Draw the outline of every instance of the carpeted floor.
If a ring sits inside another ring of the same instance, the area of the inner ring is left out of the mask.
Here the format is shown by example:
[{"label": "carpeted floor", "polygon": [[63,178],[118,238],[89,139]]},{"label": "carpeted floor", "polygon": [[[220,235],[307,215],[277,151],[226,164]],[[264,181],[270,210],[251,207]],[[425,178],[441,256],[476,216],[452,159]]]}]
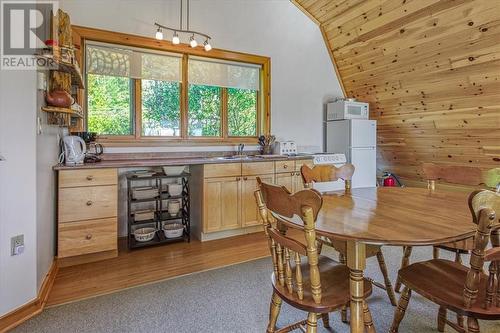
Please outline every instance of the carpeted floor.
[{"label": "carpeted floor", "polygon": [[[255,261],[169,280],[112,294],[49,309],[15,329],[14,332],[45,332],[49,333],[64,332],[191,332],[265,332],[271,291],[269,275],[271,266],[270,259],[261,259]],[[411,299],[408,311],[400,327],[400,332],[437,332],[436,327],[437,307],[415,293]],[[374,288],[374,293],[368,301],[373,317],[377,332],[387,332],[392,321],[394,309],[390,304],[384,291]],[[385,247],[384,252],[393,282],[401,257],[401,247]],[[284,304],[280,313],[279,326],[306,318],[305,314]],[[350,332],[348,326],[341,322],[338,313],[331,313],[330,318],[333,332]],[[376,259],[368,259],[366,275],[382,282]],[[500,332],[500,321],[495,322],[481,322],[481,333]],[[431,258],[431,250],[427,248],[414,248],[413,261]],[[318,332],[332,332],[322,328],[320,323]],[[445,332],[454,332],[449,327]]]}]

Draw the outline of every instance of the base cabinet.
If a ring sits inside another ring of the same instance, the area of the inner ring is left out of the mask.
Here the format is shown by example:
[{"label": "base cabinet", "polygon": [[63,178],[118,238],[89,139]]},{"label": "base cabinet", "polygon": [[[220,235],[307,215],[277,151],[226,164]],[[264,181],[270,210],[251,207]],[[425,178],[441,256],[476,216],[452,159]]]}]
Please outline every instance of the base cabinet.
[{"label": "base cabinet", "polygon": [[60,170],[58,176],[58,248],[57,253],[59,266],[66,266],[110,258],[117,255],[118,181],[117,169],[82,169],[80,170]]},{"label": "base cabinet", "polygon": [[204,232],[212,232],[233,229],[240,227],[240,220],[239,215],[241,203],[241,177],[219,177],[215,178],[208,178],[204,180],[204,194],[203,198],[204,206],[204,221],[203,228]]},{"label": "base cabinet", "polygon": [[262,223],[256,203],[254,193],[258,189],[257,176],[264,182],[277,184],[285,186],[292,192],[303,189],[300,173],[300,168],[304,163],[312,164],[311,159],[295,160],[290,160],[234,163],[228,164],[208,164],[194,169],[193,179],[196,184],[203,187],[202,191],[193,193],[194,197],[193,201],[197,207],[194,211],[199,209],[202,213],[194,219],[198,221],[200,228],[198,234],[201,240],[213,239],[251,232],[262,231]]},{"label": "base cabinet", "polygon": [[245,176],[242,178],[241,197],[241,216],[242,226],[248,227],[249,226],[261,225],[262,223],[256,202],[254,192],[258,189],[257,178],[258,176],[263,182],[270,183],[274,182],[274,174],[265,174],[267,175]]}]

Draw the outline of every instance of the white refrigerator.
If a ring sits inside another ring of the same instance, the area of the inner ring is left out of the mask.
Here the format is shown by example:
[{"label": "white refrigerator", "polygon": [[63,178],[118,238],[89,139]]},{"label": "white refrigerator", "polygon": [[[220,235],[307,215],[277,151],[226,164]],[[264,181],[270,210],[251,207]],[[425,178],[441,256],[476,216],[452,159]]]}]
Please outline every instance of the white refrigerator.
[{"label": "white refrigerator", "polygon": [[355,170],[352,181],[352,188],[372,187],[376,187],[376,121],[364,119],[352,119],[348,120],[334,120],[325,122],[325,153],[342,153],[346,155],[347,161],[355,166]]}]

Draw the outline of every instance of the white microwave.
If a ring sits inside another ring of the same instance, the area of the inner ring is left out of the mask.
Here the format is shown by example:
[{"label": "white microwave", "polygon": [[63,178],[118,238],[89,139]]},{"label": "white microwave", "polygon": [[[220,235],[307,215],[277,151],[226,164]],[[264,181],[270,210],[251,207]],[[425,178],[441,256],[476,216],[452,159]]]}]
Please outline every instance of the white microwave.
[{"label": "white microwave", "polygon": [[333,120],[356,119],[369,119],[369,105],[368,103],[353,101],[335,101],[337,102],[327,103],[327,111],[326,120],[329,121]]}]

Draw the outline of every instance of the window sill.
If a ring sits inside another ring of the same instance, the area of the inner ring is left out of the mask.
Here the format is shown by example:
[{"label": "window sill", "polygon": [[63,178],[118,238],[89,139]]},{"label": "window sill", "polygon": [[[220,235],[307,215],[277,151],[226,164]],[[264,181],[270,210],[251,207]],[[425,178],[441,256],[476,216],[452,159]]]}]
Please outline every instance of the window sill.
[{"label": "window sill", "polygon": [[96,142],[102,144],[108,147],[157,147],[190,146],[235,146],[242,143],[247,144],[258,144],[258,139],[253,137],[251,138],[216,138],[204,138],[174,139],[167,139],[145,138],[141,139],[119,138],[113,138],[108,137],[104,138],[98,138]]}]

